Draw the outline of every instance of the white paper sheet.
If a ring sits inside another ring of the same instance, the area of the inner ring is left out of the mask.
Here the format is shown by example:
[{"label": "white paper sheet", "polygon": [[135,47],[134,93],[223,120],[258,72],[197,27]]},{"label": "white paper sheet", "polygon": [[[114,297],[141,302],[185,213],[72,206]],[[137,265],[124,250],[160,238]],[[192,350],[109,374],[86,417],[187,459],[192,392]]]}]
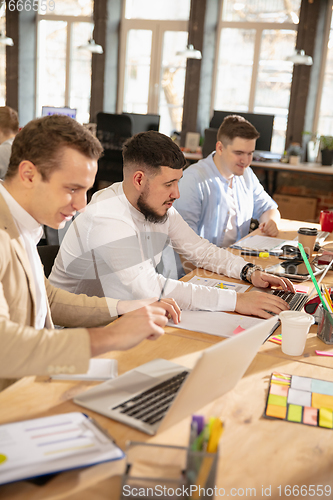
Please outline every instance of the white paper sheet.
[{"label": "white paper sheet", "polygon": [[88,372],[84,374],[62,374],[52,375],[51,379],[60,380],[75,380],[98,381],[104,381],[113,378],[117,377],[118,373],[118,364],[117,360],[109,359],[90,359]]},{"label": "white paper sheet", "polygon": [[230,247],[233,248],[247,250],[254,250],[263,251],[280,250],[281,246],[288,244],[297,247],[297,241],[293,240],[287,240],[265,236],[257,235],[252,235],[254,236],[249,236],[245,239],[237,242],[233,245]]},{"label": "white paper sheet", "polygon": [[245,330],[257,324],[261,323],[266,320],[235,314],[230,314],[222,312],[192,311],[185,310],[181,314],[181,322],[176,326],[171,320],[168,322],[168,326],[205,333],[222,337],[230,337],[234,335],[235,330],[243,329]]},{"label": "white paper sheet", "polygon": [[65,470],[123,458],[124,454],[104,432],[99,429],[94,422],[83,414],[78,412],[63,414],[19,422],[0,426],[0,484],[22,479]]},{"label": "white paper sheet", "polygon": [[220,280],[221,279],[205,278],[197,276],[193,276],[188,282],[188,283],[192,283],[198,285],[209,286],[224,289],[233,290],[239,293],[243,293],[251,286],[249,285],[244,285],[242,284],[229,282]]}]

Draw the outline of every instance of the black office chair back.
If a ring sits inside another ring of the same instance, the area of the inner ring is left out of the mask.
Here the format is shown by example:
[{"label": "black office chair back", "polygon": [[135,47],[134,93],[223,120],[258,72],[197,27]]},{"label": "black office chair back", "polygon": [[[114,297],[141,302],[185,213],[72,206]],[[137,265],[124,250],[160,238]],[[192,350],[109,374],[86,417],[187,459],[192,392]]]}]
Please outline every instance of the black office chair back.
[{"label": "black office chair back", "polygon": [[132,113],[122,112],[131,118],[133,123],[132,130],[132,135],[142,132],[153,130],[154,131],[159,131],[160,115],[154,114],[144,114]]},{"label": "black office chair back", "polygon": [[130,116],[121,114],[111,114],[101,112],[97,114],[97,127],[96,134],[104,149],[103,155],[98,162],[98,171],[96,177],[96,181],[101,181],[118,182],[123,180],[123,171],[122,148],[125,141],[132,136],[132,120]]},{"label": "black office chair back", "polygon": [[37,246],[37,249],[43,265],[44,267],[44,273],[47,278],[50,274],[53,266],[54,261],[58,253],[59,249],[59,245],[43,245],[41,246]]},{"label": "black office chair back", "polygon": [[213,128],[212,128],[205,129],[204,143],[203,144],[202,150],[203,158],[205,158],[216,149],[217,135],[217,133],[218,129]]}]

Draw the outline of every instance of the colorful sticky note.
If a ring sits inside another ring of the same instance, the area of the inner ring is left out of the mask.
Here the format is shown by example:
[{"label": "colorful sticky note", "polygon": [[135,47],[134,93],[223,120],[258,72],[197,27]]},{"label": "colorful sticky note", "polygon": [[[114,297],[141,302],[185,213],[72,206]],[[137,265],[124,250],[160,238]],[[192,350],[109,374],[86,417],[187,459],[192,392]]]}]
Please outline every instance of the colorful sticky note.
[{"label": "colorful sticky note", "polygon": [[333,397],[333,383],[328,381],[325,381],[317,379],[312,379],[311,390],[316,393],[329,395]]},{"label": "colorful sticky note", "polygon": [[285,396],[281,396],[270,393],[268,397],[268,403],[269,405],[282,406],[286,406],[287,404],[287,397]]},{"label": "colorful sticky note", "polygon": [[282,343],[282,336],[283,335],[279,334],[275,336],[271,336],[268,340],[279,345],[283,344]]},{"label": "colorful sticky note", "polygon": [[311,406],[311,392],[304,391],[296,389],[290,388],[288,394],[288,403],[291,404],[305,406]]},{"label": "colorful sticky note", "polygon": [[287,421],[288,420],[294,422],[301,422],[302,420],[302,406],[291,404],[288,407]]},{"label": "colorful sticky note", "polygon": [[286,415],[287,407],[272,405],[267,405],[266,411],[266,415],[269,416],[282,419],[285,419]]},{"label": "colorful sticky note", "polygon": [[290,381],[291,379],[291,375],[284,374],[282,373],[274,372],[272,375],[272,380],[285,380]]},{"label": "colorful sticky note", "polygon": [[303,293],[308,293],[309,287],[305,285],[299,284],[295,284],[294,287],[296,292]]},{"label": "colorful sticky note", "polygon": [[285,385],[277,384],[273,383],[270,387],[270,394],[287,397],[288,393],[289,387]]},{"label": "colorful sticky note", "polygon": [[308,391],[312,391],[312,383],[313,379],[306,377],[292,376],[291,381],[291,388],[301,390]]},{"label": "colorful sticky note", "polygon": [[326,408],[320,408],[319,411],[319,425],[320,427],[324,427],[332,429],[333,427],[333,411]]},{"label": "colorful sticky note", "polygon": [[239,325],[233,332],[233,334],[238,334],[246,330]]},{"label": "colorful sticky note", "polygon": [[323,394],[313,393],[312,394],[312,402],[311,406],[318,409],[323,408],[325,408],[333,410],[333,396]]},{"label": "colorful sticky note", "polygon": [[310,407],[304,407],[303,414],[303,423],[306,424],[310,425],[317,426],[318,418],[318,409]]}]

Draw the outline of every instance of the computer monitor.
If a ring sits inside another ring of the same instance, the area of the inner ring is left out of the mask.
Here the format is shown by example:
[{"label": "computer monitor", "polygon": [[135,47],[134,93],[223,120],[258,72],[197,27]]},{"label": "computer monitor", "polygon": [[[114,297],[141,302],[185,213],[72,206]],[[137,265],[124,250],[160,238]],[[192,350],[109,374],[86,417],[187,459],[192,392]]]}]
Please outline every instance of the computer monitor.
[{"label": "computer monitor", "polygon": [[76,114],[77,110],[72,108],[66,107],[65,107],[64,107],[42,106],[42,117],[56,114],[61,115],[65,115],[70,117],[74,119],[76,119]]},{"label": "computer monitor", "polygon": [[273,129],[274,115],[259,114],[253,113],[246,113],[235,111],[226,111],[214,110],[214,113],[210,123],[210,127],[218,129],[226,116],[235,114],[243,117],[251,123],[258,131],[260,135],[256,142],[256,151],[270,151],[272,138]]},{"label": "computer monitor", "polygon": [[127,115],[127,116],[131,117],[132,121],[132,136],[140,132],[144,132],[150,130],[159,131],[160,115],[154,114],[144,114],[130,113],[124,112],[123,114]]}]

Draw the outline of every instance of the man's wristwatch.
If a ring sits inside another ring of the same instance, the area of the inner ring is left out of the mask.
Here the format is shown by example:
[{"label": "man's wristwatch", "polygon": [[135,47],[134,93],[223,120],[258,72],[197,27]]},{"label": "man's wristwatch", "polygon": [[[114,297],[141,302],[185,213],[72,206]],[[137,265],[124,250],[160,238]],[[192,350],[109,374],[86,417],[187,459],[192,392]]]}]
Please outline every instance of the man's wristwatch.
[{"label": "man's wristwatch", "polygon": [[251,277],[254,272],[258,270],[260,271],[264,270],[261,267],[256,265],[252,263],[247,263],[242,269],[240,274],[240,278],[244,281],[249,282],[247,283],[252,283]]}]

